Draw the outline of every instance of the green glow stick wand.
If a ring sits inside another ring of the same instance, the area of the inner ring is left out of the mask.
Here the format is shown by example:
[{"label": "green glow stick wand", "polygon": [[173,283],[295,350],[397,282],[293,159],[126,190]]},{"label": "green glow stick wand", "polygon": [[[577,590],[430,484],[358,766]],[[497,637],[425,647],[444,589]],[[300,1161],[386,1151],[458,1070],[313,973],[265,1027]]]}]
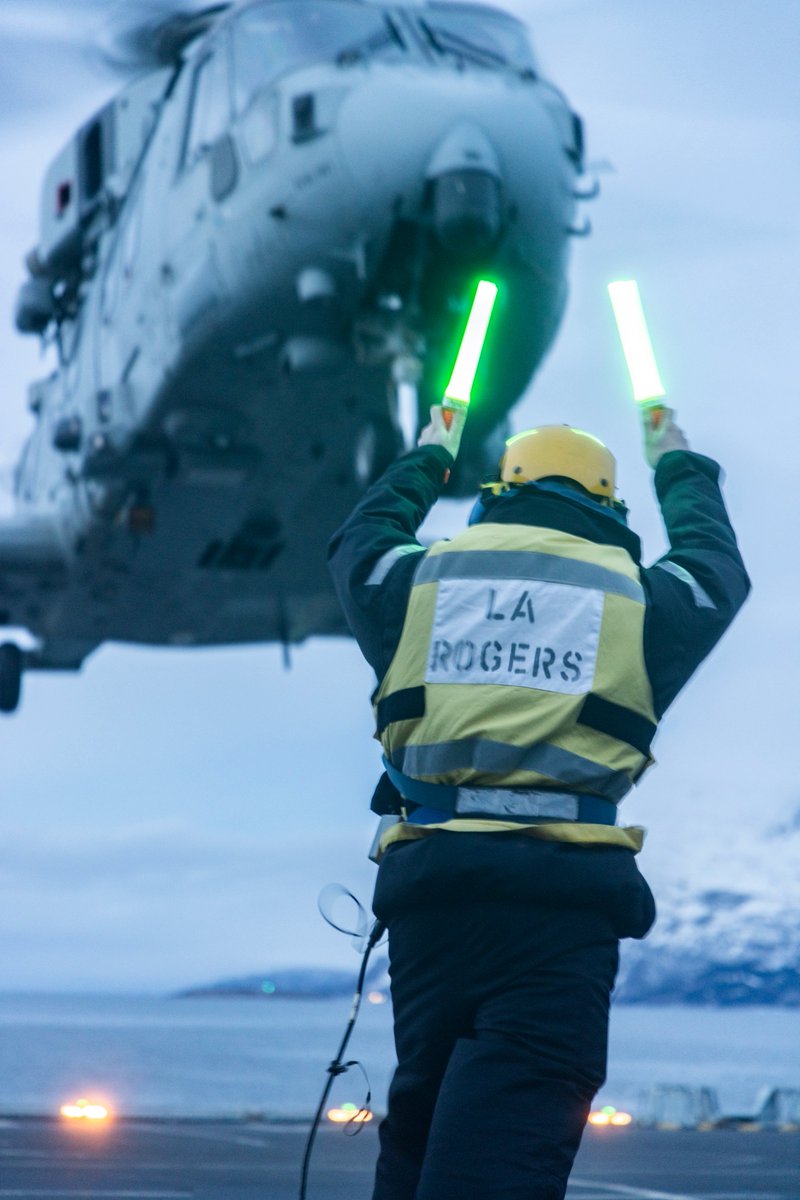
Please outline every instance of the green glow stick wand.
[{"label": "green glow stick wand", "polygon": [[452,419],[452,413],[457,408],[468,408],[471,398],[471,392],[498,292],[497,285],[486,280],[481,280],[478,285],[449,383],[446,388],[442,405],[445,424],[449,429]]},{"label": "green glow stick wand", "polygon": [[665,406],[660,402],[666,394],[659,374],[636,282],[629,280],[613,282],[608,285],[608,291],[633,390],[634,400],[643,407],[653,410],[653,425],[659,425],[660,411]]}]

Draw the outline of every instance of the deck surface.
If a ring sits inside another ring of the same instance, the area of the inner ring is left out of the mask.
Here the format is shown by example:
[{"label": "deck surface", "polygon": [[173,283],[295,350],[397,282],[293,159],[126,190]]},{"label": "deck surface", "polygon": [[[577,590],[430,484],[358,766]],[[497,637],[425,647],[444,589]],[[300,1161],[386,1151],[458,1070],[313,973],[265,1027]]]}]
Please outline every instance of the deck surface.
[{"label": "deck surface", "polygon": [[[106,1129],[61,1124],[52,1120],[0,1119],[0,1198],[77,1200],[296,1200],[306,1131],[300,1126],[212,1122],[120,1120]],[[663,1132],[636,1129],[587,1131],[570,1183],[568,1200],[797,1200],[800,1195],[800,1134],[760,1131]],[[369,1200],[377,1143],[374,1125],[352,1138],[328,1126],[320,1131],[312,1161],[308,1200]]]}]

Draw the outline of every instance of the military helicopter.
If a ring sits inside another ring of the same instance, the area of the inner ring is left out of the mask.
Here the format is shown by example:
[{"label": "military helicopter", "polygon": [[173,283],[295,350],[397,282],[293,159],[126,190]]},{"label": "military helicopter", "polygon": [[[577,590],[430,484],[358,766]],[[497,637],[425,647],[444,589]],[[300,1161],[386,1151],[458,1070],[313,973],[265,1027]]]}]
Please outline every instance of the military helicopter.
[{"label": "military helicopter", "polygon": [[325,543],[364,489],[413,439],[423,414],[438,397],[478,276],[500,283],[501,303],[476,383],[476,396],[451,494],[466,495],[497,456],[511,409],[555,337],[565,304],[568,242],[589,229],[576,223],[577,204],[596,193],[584,171],[583,124],[558,89],[541,75],[524,25],[501,10],[477,4],[408,0],[249,0],[171,16],[148,35],[155,61],[79,129],[47,170],[42,191],[39,244],[30,252],[16,307],[17,330],[40,337],[53,352],[54,370],[28,388],[35,426],[14,473],[15,516],[0,523],[0,622],[33,635],[32,649],[7,639],[0,647],[0,711],[17,709],[23,670],[76,670],[104,640],[174,647],[276,641],[287,647],[310,636],[348,634],[325,569]]}]

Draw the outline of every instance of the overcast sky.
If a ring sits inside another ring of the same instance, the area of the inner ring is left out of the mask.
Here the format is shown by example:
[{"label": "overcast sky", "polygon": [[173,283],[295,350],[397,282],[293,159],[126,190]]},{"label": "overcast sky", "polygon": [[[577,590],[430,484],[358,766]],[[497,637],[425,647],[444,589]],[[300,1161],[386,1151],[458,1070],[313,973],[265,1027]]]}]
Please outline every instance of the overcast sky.
[{"label": "overcast sky", "polygon": [[[733,839],[753,840],[800,807],[794,753],[797,724],[797,494],[800,393],[797,368],[800,160],[800,4],[793,0],[516,0],[506,6],[528,19],[542,63],[585,119],[590,159],[605,163],[602,195],[591,207],[594,235],[573,248],[570,307],[553,351],[514,417],[515,428],[564,420],[602,436],[618,456],[620,487],[650,562],[665,545],[604,287],[611,278],[635,276],[640,282],[669,395],[693,447],[717,458],[727,471],[726,497],[755,588],[744,613],[666,718],[654,749],[661,764],[624,803],[623,818],[651,831],[640,863],[656,882],[681,873],[686,842],[718,854]],[[38,675],[27,679],[21,713],[2,722],[2,831],[0,835],[0,989],[160,989],[297,962],[354,966],[353,950],[316,913],[316,895],[326,883],[338,879],[368,901],[375,870],[365,857],[374,824],[367,805],[378,768],[368,697],[374,681],[352,642],[313,640],[295,653],[288,673],[275,646],[205,652],[103,647],[78,676]],[[4,371],[0,469],[13,464],[29,428],[25,386],[42,371],[37,343],[14,333],[11,316],[25,252],[36,243],[39,186],[49,159],[109,92],[109,81],[91,71],[76,47],[100,36],[97,1],[57,5],[3,0],[0,10],[0,124],[4,161],[0,237],[0,358]],[[445,535],[462,526],[468,505],[442,503],[429,528]]]}]

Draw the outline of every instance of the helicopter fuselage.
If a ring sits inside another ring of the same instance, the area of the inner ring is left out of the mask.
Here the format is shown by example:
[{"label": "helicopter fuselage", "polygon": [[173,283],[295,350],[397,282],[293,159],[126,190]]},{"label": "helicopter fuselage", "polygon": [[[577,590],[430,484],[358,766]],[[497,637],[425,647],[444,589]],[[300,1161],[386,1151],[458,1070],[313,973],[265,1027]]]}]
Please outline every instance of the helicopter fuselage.
[{"label": "helicopter fuselage", "polygon": [[[288,5],[262,0],[224,16],[183,50],[180,62],[133,85],[131,105],[143,133],[116,179],[111,119],[104,109],[77,136],[75,180],[52,168],[45,183],[44,238],[31,271],[49,290],[41,311],[18,311],[18,323],[55,343],[59,365],[30,391],[37,421],[16,474],[17,515],[0,535],[0,609],[7,624],[27,627],[40,643],[26,655],[28,667],[73,667],[105,639],[159,645],[210,645],[347,633],[324,567],[326,541],[369,482],[404,448],[441,386],[477,277],[488,276],[501,285],[500,309],[478,376],[456,485],[464,495],[497,457],[508,411],[527,385],[555,336],[566,301],[566,263],[582,160],[581,125],[559,93],[532,69],[477,61],[471,52],[439,51],[414,26],[431,7],[363,6],[376,25],[332,57],[313,55],[257,79],[244,58],[247,13],[254,31]],[[418,396],[411,431],[398,403],[404,384]],[[68,236],[53,226],[60,203]],[[326,0],[347,10],[363,7],[346,0]],[[87,176],[95,194],[84,204]]]}]

